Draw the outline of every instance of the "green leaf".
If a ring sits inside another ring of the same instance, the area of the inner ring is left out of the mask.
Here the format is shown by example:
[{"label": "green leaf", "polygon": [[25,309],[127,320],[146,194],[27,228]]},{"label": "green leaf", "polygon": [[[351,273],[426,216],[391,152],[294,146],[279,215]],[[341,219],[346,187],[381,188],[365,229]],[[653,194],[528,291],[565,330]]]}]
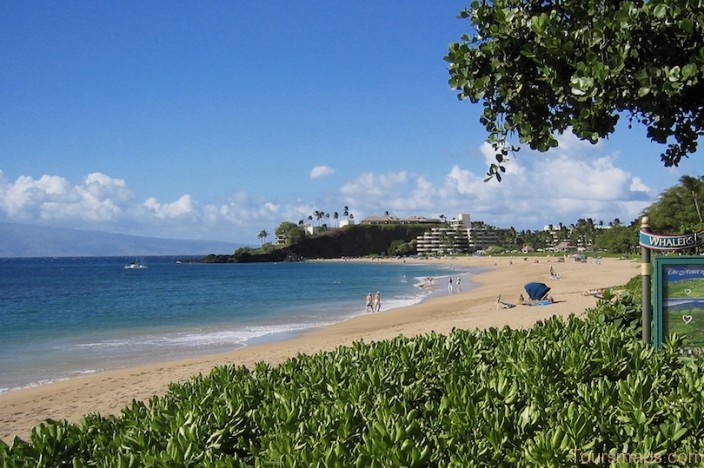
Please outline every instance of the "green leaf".
[{"label": "green leaf", "polygon": [[655,18],[661,19],[665,17],[668,11],[668,6],[665,4],[661,3],[657,5],[656,5],[654,9],[653,10],[653,14]]},{"label": "green leaf", "polygon": [[686,80],[693,76],[697,73],[698,69],[697,65],[691,63],[682,67],[681,74],[683,80]]},{"label": "green leaf", "polygon": [[693,32],[694,28],[692,20],[689,18],[684,18],[679,22],[679,26],[682,31],[688,34],[690,34]]}]

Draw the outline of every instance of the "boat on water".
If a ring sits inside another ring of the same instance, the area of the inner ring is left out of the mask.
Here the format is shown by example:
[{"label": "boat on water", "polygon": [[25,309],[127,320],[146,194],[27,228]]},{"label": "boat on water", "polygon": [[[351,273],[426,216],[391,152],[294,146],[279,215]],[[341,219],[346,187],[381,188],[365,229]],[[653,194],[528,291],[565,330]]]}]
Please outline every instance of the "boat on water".
[{"label": "boat on water", "polygon": [[144,269],[148,267],[144,264],[136,260],[129,263],[124,266],[124,269]]}]

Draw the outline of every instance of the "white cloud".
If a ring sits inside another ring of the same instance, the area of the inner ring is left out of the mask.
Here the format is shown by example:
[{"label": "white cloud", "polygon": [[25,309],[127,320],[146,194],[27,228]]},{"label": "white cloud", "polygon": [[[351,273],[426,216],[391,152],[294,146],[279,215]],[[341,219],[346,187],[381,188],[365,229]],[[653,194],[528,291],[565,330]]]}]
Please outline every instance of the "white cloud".
[{"label": "white cloud", "polygon": [[[445,206],[465,208],[473,217],[500,226],[535,227],[541,224],[562,221],[568,223],[583,217],[590,217],[607,221],[617,217],[624,220],[638,216],[641,210],[654,200],[654,192],[636,176],[618,166],[618,153],[607,154],[603,145],[594,145],[579,140],[571,135],[563,135],[559,137],[560,146],[550,152],[542,153],[521,150],[506,163],[501,184],[493,180],[485,183],[483,174],[479,175],[455,165],[448,174],[442,189]],[[485,143],[479,148],[487,166],[495,160],[491,146]]]},{"label": "white cloud", "polygon": [[310,179],[315,179],[332,175],[335,173],[335,169],[329,166],[324,165],[320,166],[316,166],[311,170],[309,175]]},{"label": "white cloud", "polygon": [[97,173],[92,173],[85,177],[85,185],[104,186],[125,187],[126,185],[125,180],[121,179],[112,178],[102,173],[96,172]]},{"label": "white cloud", "polygon": [[482,178],[477,176],[468,170],[462,169],[457,165],[454,165],[446,176],[443,189],[443,193],[448,197],[454,197],[461,196],[478,199],[482,197],[488,190],[491,186],[484,182]]},{"label": "white cloud", "polygon": [[589,161],[572,158],[563,154],[550,159],[541,159],[535,165],[536,179],[541,180],[548,189],[557,196],[589,200],[613,200],[624,196],[629,190],[631,176],[625,171],[614,166],[611,159],[604,157]]},{"label": "white cloud", "polygon": [[[443,180],[432,182],[424,176],[403,171],[384,174],[362,174],[340,187],[340,193],[345,203],[364,216],[383,213],[386,209],[399,216],[421,215],[434,217],[441,213],[451,217],[461,213],[469,213],[472,218],[500,226],[534,229],[553,222],[571,223],[580,218],[589,217],[607,222],[617,217],[625,221],[634,219],[654,198],[653,191],[636,176],[617,166],[618,154],[605,154],[603,145],[593,145],[581,141],[570,135],[560,136],[560,147],[548,153],[537,153],[523,150],[512,156],[505,166],[506,170],[500,183],[495,178],[485,183],[485,174],[476,172],[456,164],[449,168]],[[478,148],[486,167],[495,160],[492,147],[485,143]]]},{"label": "white cloud", "polygon": [[0,178],[0,210],[8,219],[21,221],[42,220],[57,220],[70,219],[88,221],[97,221],[111,219],[122,212],[122,205],[131,199],[131,192],[126,189],[124,181],[112,178],[100,173],[93,173],[86,177],[82,184],[73,186],[63,177],[47,175],[42,175],[38,180],[28,176],[19,176],[15,182],[10,182],[4,177]]},{"label": "white cloud", "polygon": [[645,184],[642,181],[639,177],[633,177],[631,180],[631,184],[629,188],[631,192],[642,192],[646,193],[651,191],[651,189]]},{"label": "white cloud", "polygon": [[152,197],[148,198],[144,203],[144,206],[150,210],[158,219],[178,218],[193,213],[194,209],[191,196],[186,194],[182,196],[177,200],[171,203],[165,204],[159,203],[157,199]]},{"label": "white cloud", "polygon": [[343,185],[339,191],[343,198],[344,205],[348,205],[355,214],[355,218],[359,220],[361,213],[372,214],[413,209],[418,203],[411,203],[412,197],[408,192],[410,187],[417,185],[417,189],[430,188],[426,184],[415,185],[417,177],[404,171],[399,172],[375,173],[364,173]]},{"label": "white cloud", "polygon": [[3,177],[0,189],[0,207],[8,216],[24,218],[37,213],[37,206],[41,204],[48,199],[59,197],[67,191],[67,182],[62,178],[45,175],[36,181],[32,177],[24,176],[19,177],[14,183],[9,182]]}]

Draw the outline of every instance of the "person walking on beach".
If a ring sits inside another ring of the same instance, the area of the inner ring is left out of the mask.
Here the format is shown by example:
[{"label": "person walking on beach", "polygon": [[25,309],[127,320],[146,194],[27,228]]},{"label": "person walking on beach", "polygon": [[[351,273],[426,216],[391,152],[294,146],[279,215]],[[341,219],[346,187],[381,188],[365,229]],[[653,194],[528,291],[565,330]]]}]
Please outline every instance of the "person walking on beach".
[{"label": "person walking on beach", "polygon": [[449,277],[448,288],[448,290],[451,294],[453,291],[453,281],[452,277]]},{"label": "person walking on beach", "polygon": [[379,291],[377,291],[374,300],[374,309],[377,313],[378,312],[380,311],[381,303],[381,295]]},{"label": "person walking on beach", "polygon": [[366,297],[366,301],[365,312],[374,312],[372,294],[370,291]]}]

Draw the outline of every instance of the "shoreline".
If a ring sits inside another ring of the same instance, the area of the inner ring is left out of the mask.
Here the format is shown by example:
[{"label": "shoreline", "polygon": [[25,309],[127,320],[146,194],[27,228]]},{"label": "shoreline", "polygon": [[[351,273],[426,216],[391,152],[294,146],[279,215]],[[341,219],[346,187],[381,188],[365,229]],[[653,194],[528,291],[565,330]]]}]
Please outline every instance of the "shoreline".
[{"label": "shoreline", "polygon": [[[321,286],[330,283],[321,294],[304,293],[304,301],[282,283],[298,284],[298,278],[287,279],[299,268],[298,262],[288,262],[286,266],[268,265],[274,276],[270,287],[291,294],[291,300],[275,300],[277,293],[262,295],[260,303],[247,306],[239,299],[227,302],[220,301],[216,308],[229,311],[226,320],[212,313],[213,306],[195,323],[191,320],[157,323],[152,322],[142,326],[141,320],[150,317],[151,311],[139,316],[139,321],[132,323],[118,323],[114,329],[104,330],[100,328],[75,331],[75,335],[63,340],[57,335],[48,334],[47,340],[38,340],[34,346],[9,346],[0,366],[0,394],[12,392],[91,375],[138,366],[191,359],[229,352],[251,345],[287,340],[365,313],[362,298],[368,287],[383,289],[384,294],[382,311],[414,305],[443,292],[440,286],[450,273],[470,277],[476,269],[450,269],[443,263],[418,261],[409,264],[354,261],[309,261],[304,271],[328,271],[332,277],[325,276],[315,283]],[[188,297],[202,293],[209,296],[217,295],[202,286],[192,290]],[[433,287],[418,287],[427,282],[431,274],[436,280]],[[382,279],[360,271],[380,271]],[[177,300],[175,314],[186,315]],[[239,310],[229,312],[231,303],[233,309],[248,310],[244,314]],[[13,334],[7,337],[19,341],[19,335]],[[25,364],[21,356],[26,353],[29,357]],[[163,312],[166,305],[155,307]],[[220,273],[210,271],[218,279]],[[118,318],[121,311],[112,313]],[[82,312],[78,303],[78,315]]]},{"label": "shoreline", "polygon": [[[146,401],[154,395],[164,395],[170,383],[183,382],[199,374],[207,374],[216,366],[230,364],[252,368],[257,362],[266,361],[273,366],[299,354],[314,354],[321,351],[328,351],[360,341],[369,342],[389,339],[399,335],[410,336],[432,332],[445,334],[456,328],[477,329],[508,326],[515,328],[530,327],[536,322],[554,315],[579,315],[596,304],[596,298],[582,295],[584,290],[622,285],[639,273],[639,263],[630,260],[602,259],[600,263],[557,262],[557,257],[530,257],[526,259],[502,257],[460,257],[435,261],[456,267],[485,268],[470,277],[471,285],[463,291],[452,294],[434,294],[417,304],[372,314],[361,315],[280,341],[252,344],[223,353],[180,360],[105,371],[62,381],[0,394],[0,439],[10,444],[15,435],[27,440],[32,427],[48,419],[65,419],[75,424],[87,413],[117,414],[134,399]],[[548,306],[535,307],[519,306],[509,309],[496,309],[496,298],[500,293],[504,301],[516,303],[524,284],[532,281],[540,281],[549,285],[557,302]],[[550,280],[549,271],[551,265],[560,275],[560,280]],[[348,261],[401,262],[393,259],[373,260],[356,259]]]}]

